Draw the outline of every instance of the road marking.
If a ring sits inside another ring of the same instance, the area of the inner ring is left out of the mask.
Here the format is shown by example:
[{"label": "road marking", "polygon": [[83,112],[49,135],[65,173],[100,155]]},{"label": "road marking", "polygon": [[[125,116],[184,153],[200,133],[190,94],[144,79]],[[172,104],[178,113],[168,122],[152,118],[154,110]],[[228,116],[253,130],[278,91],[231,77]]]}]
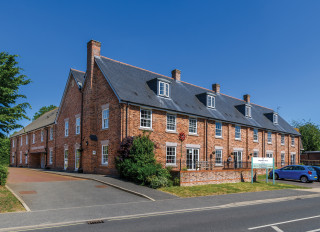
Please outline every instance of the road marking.
[{"label": "road marking", "polygon": [[35,228],[26,229],[14,230],[8,231],[11,232],[16,232],[29,231],[40,230],[47,229],[58,228],[72,226],[83,224],[85,223],[82,222],[80,223],[76,223],[61,225],[51,226],[47,226]]},{"label": "road marking", "polygon": [[311,219],[318,218],[320,217],[320,215],[316,215],[316,216],[307,217],[298,219],[295,219],[287,221],[281,222],[270,224],[260,226],[256,227],[248,228],[248,230],[252,230],[268,227],[276,226],[278,225],[290,223],[300,221],[307,220]]},{"label": "road marking", "polygon": [[[297,196],[278,198],[268,199],[231,203],[223,205],[206,207],[194,208],[185,209],[168,211],[156,212],[151,213],[137,214],[123,216],[119,216],[103,218],[91,218],[83,220],[64,222],[55,223],[38,225],[24,226],[17,227],[5,228],[0,229],[0,232],[7,231],[23,231],[41,228],[45,227],[50,228],[53,226],[57,227],[70,225],[71,224],[83,224],[90,220],[102,220],[106,221],[125,220],[132,219],[149,217],[165,215],[176,214],[205,211],[212,210],[233,208],[247,206],[264,204],[271,203],[288,201],[292,200],[296,200],[297,198],[306,199],[311,198],[320,197],[320,194],[309,194],[311,195]],[[270,226],[277,225],[278,224],[273,224],[265,226],[261,226],[261,228]]]},{"label": "road marking", "polygon": [[319,232],[320,230],[320,228],[318,229],[307,231],[308,232]]},{"label": "road marking", "polygon": [[285,232],[279,228],[280,227],[274,226],[270,226],[277,232]]}]

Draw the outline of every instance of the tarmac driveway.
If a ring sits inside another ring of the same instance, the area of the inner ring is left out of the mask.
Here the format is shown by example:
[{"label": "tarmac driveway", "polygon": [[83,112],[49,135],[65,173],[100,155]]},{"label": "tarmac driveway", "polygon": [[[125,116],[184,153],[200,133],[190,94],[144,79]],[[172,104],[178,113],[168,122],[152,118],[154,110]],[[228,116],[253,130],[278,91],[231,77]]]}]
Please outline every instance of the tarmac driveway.
[{"label": "tarmac driveway", "polygon": [[41,210],[78,207],[113,204],[147,201],[146,199],[106,185],[90,180],[85,180],[72,177],[64,176],[36,171],[25,168],[9,168],[9,175],[7,184],[15,193],[21,197],[32,211]]}]

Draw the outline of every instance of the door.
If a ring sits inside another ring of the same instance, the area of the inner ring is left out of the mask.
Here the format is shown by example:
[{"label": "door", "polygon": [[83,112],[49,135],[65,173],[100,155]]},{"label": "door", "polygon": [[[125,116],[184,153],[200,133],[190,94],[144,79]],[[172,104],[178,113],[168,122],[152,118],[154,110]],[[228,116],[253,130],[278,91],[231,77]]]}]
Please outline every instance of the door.
[{"label": "door", "polygon": [[66,170],[68,166],[68,150],[65,150],[64,153],[64,170]]},{"label": "door", "polygon": [[45,167],[45,155],[43,154],[41,154],[41,168],[44,169]]},{"label": "door", "polygon": [[291,177],[293,169],[293,166],[287,166],[283,168],[282,168],[280,172],[279,171],[279,176],[280,178],[284,178],[289,179]]},{"label": "door", "polygon": [[80,150],[78,149],[76,149],[75,158],[75,171],[77,171],[79,169],[80,165]]},{"label": "door", "polygon": [[242,168],[242,151],[235,151],[234,154],[234,167],[237,168]]},{"label": "door", "polygon": [[197,167],[197,161],[199,161],[199,149],[187,149],[187,169],[190,170],[195,170]]}]

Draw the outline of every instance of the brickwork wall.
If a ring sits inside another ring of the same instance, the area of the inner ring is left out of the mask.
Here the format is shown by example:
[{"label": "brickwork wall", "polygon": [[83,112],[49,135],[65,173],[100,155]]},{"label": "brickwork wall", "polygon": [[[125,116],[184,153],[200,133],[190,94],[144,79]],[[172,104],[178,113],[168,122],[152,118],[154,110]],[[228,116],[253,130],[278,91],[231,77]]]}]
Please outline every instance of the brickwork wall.
[{"label": "brickwork wall", "polygon": [[[244,182],[250,182],[251,180],[251,170],[244,169],[242,170],[230,170],[202,171],[181,171],[180,174],[180,186],[189,186],[200,185],[211,184],[230,183],[234,183],[241,182],[243,178]],[[257,169],[255,170],[254,171],[254,175],[263,174],[265,173],[265,170],[261,169]]]}]

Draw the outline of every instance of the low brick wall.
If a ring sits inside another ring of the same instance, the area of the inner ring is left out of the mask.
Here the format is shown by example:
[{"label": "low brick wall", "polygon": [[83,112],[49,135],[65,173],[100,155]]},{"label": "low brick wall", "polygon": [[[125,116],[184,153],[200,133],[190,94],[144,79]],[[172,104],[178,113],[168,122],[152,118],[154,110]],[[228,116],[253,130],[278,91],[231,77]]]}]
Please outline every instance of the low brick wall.
[{"label": "low brick wall", "polygon": [[[231,183],[235,183],[243,181],[248,182],[252,181],[251,180],[251,170],[245,169],[239,169],[235,170],[221,170],[199,171],[181,171],[180,174],[180,186],[185,186],[202,185],[208,184]],[[265,174],[265,169],[254,169],[254,175],[259,174]]]}]

